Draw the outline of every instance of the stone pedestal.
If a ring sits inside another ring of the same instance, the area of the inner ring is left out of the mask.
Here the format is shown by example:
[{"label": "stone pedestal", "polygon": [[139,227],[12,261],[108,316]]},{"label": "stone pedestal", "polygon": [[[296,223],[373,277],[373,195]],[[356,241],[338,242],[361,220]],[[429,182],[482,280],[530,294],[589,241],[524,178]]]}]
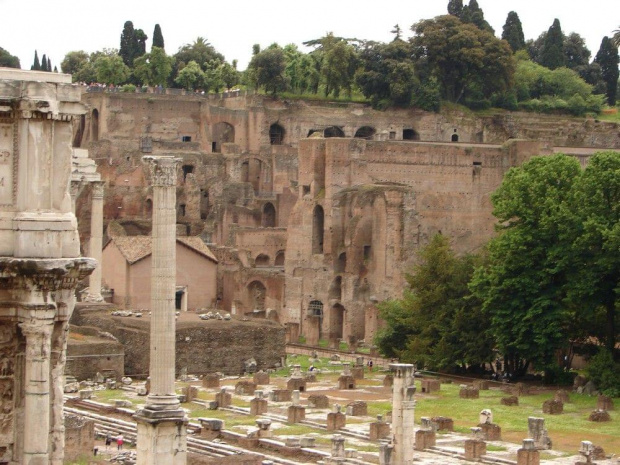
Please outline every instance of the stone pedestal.
[{"label": "stone pedestal", "polygon": [[603,395],[599,395],[597,399],[597,405],[596,409],[599,410],[603,410],[610,411],[614,410],[614,406],[613,399],[610,397]]},{"label": "stone pedestal", "polygon": [[292,391],[287,389],[275,389],[269,393],[269,400],[275,402],[290,402],[292,397]]},{"label": "stone pedestal", "polygon": [[488,390],[489,388],[489,382],[486,380],[474,380],[472,384],[474,388],[475,388],[479,390]]},{"label": "stone pedestal", "polygon": [[227,390],[223,388],[220,392],[216,394],[215,399],[218,405],[218,408],[222,408],[229,407],[232,405],[232,396]]},{"label": "stone pedestal", "polygon": [[519,404],[519,398],[516,396],[508,396],[510,397],[505,397],[501,399],[500,403],[502,404],[500,405],[511,406],[518,406]]},{"label": "stone pedestal", "polygon": [[354,377],[351,375],[341,375],[338,380],[338,389],[344,390],[351,389],[355,389],[356,387],[356,383]]},{"label": "stone pedestal", "polygon": [[255,398],[250,401],[250,414],[255,416],[264,414],[268,412],[268,403],[267,399],[261,398]]},{"label": "stone pedestal", "polygon": [[353,377],[355,380],[359,380],[364,379],[364,367],[362,367],[356,366],[351,368],[351,373]]},{"label": "stone pedestal", "polygon": [[486,444],[483,440],[477,439],[466,439],[464,446],[464,454],[465,460],[472,461],[479,461],[482,455],[486,455]]},{"label": "stone pedestal", "polygon": [[330,412],[327,416],[327,431],[333,431],[338,430],[342,428],[346,425],[346,417],[343,413],[339,412]]},{"label": "stone pedestal", "polygon": [[545,422],[544,418],[528,417],[528,434],[530,438],[534,441],[535,448],[539,450],[552,449],[552,442],[548,435],[547,431],[545,427]]},{"label": "stone pedestal", "polygon": [[208,374],[203,377],[202,383],[203,387],[213,389],[219,389],[220,385],[220,379],[219,375],[215,374]]},{"label": "stone pedestal", "polygon": [[244,395],[254,395],[256,389],[256,385],[254,382],[248,381],[239,381],[235,386],[235,394]]},{"label": "stone pedestal", "polygon": [[479,397],[479,390],[471,386],[461,386],[460,390],[459,391],[459,397],[463,399],[478,399]]},{"label": "stone pedestal", "polygon": [[454,432],[454,423],[453,419],[446,417],[432,417],[431,420],[435,426],[436,431],[447,431]]},{"label": "stone pedestal", "polygon": [[287,421],[290,423],[298,423],[305,419],[305,407],[298,405],[293,405],[288,407],[287,412]]},{"label": "stone pedestal", "polygon": [[257,385],[269,385],[270,383],[270,377],[269,373],[268,373],[262,371],[255,373],[253,377],[253,382]]},{"label": "stone pedestal", "polygon": [[[185,465],[187,454],[186,433],[187,421],[183,410],[157,411],[142,409],[134,417],[137,423],[138,440],[137,445],[137,465],[154,465],[164,463],[174,465]],[[161,420],[157,417],[169,417]]]},{"label": "stone pedestal", "polygon": [[540,465],[540,453],[536,448],[533,439],[527,439],[523,441],[523,447],[517,451],[517,465]]},{"label": "stone pedestal", "polygon": [[427,449],[436,445],[436,434],[434,430],[418,430],[415,434],[415,450],[421,451]]},{"label": "stone pedestal", "polygon": [[331,458],[345,458],[345,438],[339,435],[334,435],[331,440],[332,441]]},{"label": "stone pedestal", "polygon": [[346,409],[346,414],[350,416],[366,416],[368,410],[367,403],[363,401],[355,401],[347,404]]},{"label": "stone pedestal", "polygon": [[559,414],[563,413],[563,402],[562,402],[558,400],[548,400],[544,402],[542,407],[543,413],[550,414]]},{"label": "stone pedestal", "polygon": [[421,382],[421,391],[422,393],[431,394],[429,393],[440,391],[440,388],[441,384],[439,380],[435,379],[422,379]]},{"label": "stone pedestal", "polygon": [[392,387],[394,382],[394,380],[393,375],[389,374],[385,376],[383,380],[383,386],[386,387]]},{"label": "stone pedestal", "polygon": [[300,378],[292,377],[294,378],[290,378],[287,382],[287,389],[291,391],[297,390],[301,392],[305,392],[306,390],[306,381],[304,378]]},{"label": "stone pedestal", "polygon": [[568,403],[570,402],[570,398],[569,393],[565,390],[559,390],[557,391],[556,391],[554,399],[563,403]]},{"label": "stone pedestal", "polygon": [[212,440],[220,437],[221,433],[224,428],[224,421],[219,419],[209,418],[198,418],[201,425],[201,437],[202,437],[208,440]]},{"label": "stone pedestal", "polygon": [[308,397],[309,408],[329,408],[329,398],[325,395],[315,394],[313,394]]},{"label": "stone pedestal", "polygon": [[369,436],[370,440],[375,441],[377,440],[388,439],[390,436],[391,429],[389,424],[382,420],[382,418],[378,418],[378,421],[371,423],[370,424]]},{"label": "stone pedestal", "polygon": [[501,441],[501,428],[499,425],[491,423],[484,423],[477,426],[481,428],[482,437],[487,441]]},{"label": "stone pedestal", "polygon": [[393,436],[392,441],[394,448],[393,456],[394,464],[412,465],[413,461],[414,443],[414,423],[415,401],[412,399],[415,392],[413,373],[413,365],[409,364],[391,364],[390,368],[393,374],[394,378],[393,394],[392,429]]}]

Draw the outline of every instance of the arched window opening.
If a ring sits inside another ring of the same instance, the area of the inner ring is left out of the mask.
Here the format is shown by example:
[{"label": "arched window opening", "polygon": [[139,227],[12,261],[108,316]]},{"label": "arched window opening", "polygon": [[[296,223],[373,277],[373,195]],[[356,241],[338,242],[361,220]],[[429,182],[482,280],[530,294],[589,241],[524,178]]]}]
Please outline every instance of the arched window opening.
[{"label": "arched window opening", "polygon": [[459,141],[459,137],[458,134],[453,134],[451,138],[452,143],[453,142],[457,142]]},{"label": "arched window opening", "polygon": [[266,203],[264,206],[262,216],[262,227],[271,228],[276,226],[276,211],[274,206],[270,203]]},{"label": "arched window opening", "polygon": [[376,133],[376,129],[372,127],[368,126],[363,126],[357,130],[354,136],[355,138],[359,138],[368,140],[372,140],[374,136]]},{"label": "arched window opening", "polygon": [[234,127],[230,124],[225,122],[221,122],[214,125],[213,129],[212,138],[212,152],[217,153],[221,153],[222,144],[227,143],[235,143],[235,131]]},{"label": "arched window opening", "polygon": [[420,139],[420,135],[413,129],[404,129],[403,132],[403,140],[408,140],[419,141]]},{"label": "arched window opening", "polygon": [[346,270],[346,264],[347,260],[345,251],[338,256],[338,257],[337,261],[335,265],[335,272],[338,273],[344,273]]},{"label": "arched window opening", "polygon": [[321,206],[317,205],[314,210],[313,217],[313,231],[312,250],[313,254],[322,254],[324,249],[324,211]]},{"label": "arched window opening", "polygon": [[98,139],[99,113],[97,109],[93,109],[91,119],[91,137],[92,141],[98,141]]},{"label": "arched window opening", "polygon": [[183,180],[186,181],[188,175],[193,173],[194,171],[194,166],[192,165],[183,165],[182,168],[183,176]]},{"label": "arched window opening", "polygon": [[344,332],[344,317],[345,309],[341,304],[336,304],[331,308],[330,323],[330,328],[329,333],[330,335],[330,339],[343,339]]},{"label": "arched window opening", "polygon": [[285,262],[285,251],[283,250],[281,250],[277,252],[275,260],[275,266],[284,266]]},{"label": "arched window opening", "polygon": [[268,255],[264,254],[260,254],[256,257],[255,262],[255,266],[258,267],[268,267],[270,263],[270,259]]},{"label": "arched window opening", "polygon": [[322,132],[320,130],[314,129],[310,129],[307,135],[308,138],[314,134],[318,132]]},{"label": "arched window opening", "polygon": [[329,299],[332,300],[342,300],[342,278],[341,276],[337,276],[332,283],[329,289]]},{"label": "arched window opening", "polygon": [[266,288],[262,282],[258,281],[252,281],[248,286],[249,298],[250,302],[250,310],[264,311],[265,309]]},{"label": "arched window opening", "polygon": [[324,131],[324,136],[325,138],[338,137],[340,138],[345,137],[344,131],[339,127],[335,126],[329,126],[331,127],[327,127]]},{"label": "arched window opening", "polygon": [[319,317],[323,317],[323,305],[322,301],[314,300],[309,302],[308,311],[308,315],[310,316]]},{"label": "arched window opening", "polygon": [[270,126],[269,136],[270,134],[270,145],[282,145],[284,138],[284,128],[278,124],[275,123]]}]

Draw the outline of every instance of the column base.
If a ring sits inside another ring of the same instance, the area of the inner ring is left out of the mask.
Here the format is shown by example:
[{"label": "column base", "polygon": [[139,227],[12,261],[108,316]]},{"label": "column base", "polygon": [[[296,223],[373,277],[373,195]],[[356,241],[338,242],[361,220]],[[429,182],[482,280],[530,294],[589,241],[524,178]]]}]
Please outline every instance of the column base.
[{"label": "column base", "polygon": [[84,302],[93,303],[100,303],[104,302],[104,301],[103,297],[99,294],[89,294],[84,298]]},{"label": "column base", "polygon": [[161,464],[180,465],[187,465],[187,449],[186,430],[188,421],[183,410],[152,410],[147,407],[138,411],[134,416],[137,423],[137,465],[157,465]]}]

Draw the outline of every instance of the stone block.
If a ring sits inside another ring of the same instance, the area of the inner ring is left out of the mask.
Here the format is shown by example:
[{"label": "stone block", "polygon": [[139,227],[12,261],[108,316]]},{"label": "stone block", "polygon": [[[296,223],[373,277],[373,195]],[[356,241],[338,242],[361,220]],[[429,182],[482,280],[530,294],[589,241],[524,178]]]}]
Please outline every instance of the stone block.
[{"label": "stone block", "polygon": [[313,395],[309,395],[308,399],[309,407],[312,408],[329,408],[329,400],[328,396],[319,394],[311,394]]},{"label": "stone block", "polygon": [[301,437],[300,439],[299,437],[300,446],[303,448],[312,448],[316,447],[316,438],[314,437]]},{"label": "stone block", "polygon": [[245,380],[244,380],[237,382],[235,386],[235,394],[242,395],[254,395],[254,394],[256,390],[256,384],[253,382]]},{"label": "stone block", "polygon": [[500,404],[506,406],[518,406],[519,404],[519,398],[516,396],[508,396],[510,397],[505,397],[501,399]]},{"label": "stone block", "polygon": [[599,395],[597,399],[597,405],[596,409],[599,410],[603,410],[610,411],[614,410],[614,405],[613,400],[611,397],[603,395]]},{"label": "stone block", "polygon": [[554,399],[563,403],[569,403],[570,401],[569,393],[565,390],[560,390],[556,391]]},{"label": "stone block", "polygon": [[267,399],[255,398],[250,401],[250,414],[255,416],[264,414],[268,412],[268,403]]},{"label": "stone block", "polygon": [[287,389],[275,389],[269,393],[269,400],[275,402],[290,402],[292,397],[292,391]]},{"label": "stone block", "polygon": [[545,422],[544,418],[528,417],[528,434],[530,438],[534,441],[535,448],[539,450],[552,449],[552,442],[548,435],[547,429],[545,427]]},{"label": "stone block", "polygon": [[259,371],[253,375],[253,380],[254,384],[259,385],[269,385],[270,383],[270,377],[269,373],[261,371]]},{"label": "stone block", "polygon": [[93,395],[93,391],[90,389],[81,389],[83,390],[79,390],[79,395],[80,399],[90,399],[92,396]]},{"label": "stone block", "polygon": [[232,403],[232,395],[224,389],[223,389],[218,393],[216,394],[215,399],[218,405],[218,408],[224,408],[228,407],[233,404]]},{"label": "stone block", "polygon": [[463,399],[478,399],[479,397],[479,390],[475,388],[472,386],[463,386],[465,387],[461,387],[459,393],[459,397]]},{"label": "stone block", "polygon": [[370,423],[370,427],[369,436],[370,440],[375,441],[383,439],[387,439],[390,437],[391,429],[389,424],[385,422],[381,421]]},{"label": "stone block", "polygon": [[189,386],[185,386],[182,390],[182,394],[186,397],[186,402],[191,402],[198,397],[198,388],[194,386],[188,385]]},{"label": "stone block", "polygon": [[383,386],[386,387],[392,387],[394,383],[394,379],[392,374],[389,374],[385,376],[383,380]]},{"label": "stone block", "polygon": [[366,402],[362,401],[355,401],[347,404],[346,409],[346,414],[352,416],[366,416],[368,408]]},{"label": "stone block", "polygon": [[439,416],[437,417],[432,417],[431,420],[435,425],[435,429],[438,431],[447,431],[454,432],[454,423],[452,418]]},{"label": "stone block", "polygon": [[472,461],[479,461],[482,455],[486,455],[486,442],[482,440],[476,439],[466,439],[464,446],[464,456],[465,460]]},{"label": "stone block", "polygon": [[209,440],[218,439],[221,435],[221,433],[224,428],[224,421],[219,419],[207,418],[198,418],[201,425],[201,431],[200,433],[202,438]]},{"label": "stone block", "polygon": [[611,421],[611,417],[609,413],[605,410],[594,410],[589,416],[589,421],[598,422],[606,422]]},{"label": "stone block", "polygon": [[540,465],[540,453],[537,449],[532,450],[520,449],[517,452],[517,465]]},{"label": "stone block", "polygon": [[291,436],[293,437],[286,437],[284,442],[286,447],[295,448],[300,448],[301,446],[301,441],[299,437]]},{"label": "stone block", "polygon": [[346,415],[340,412],[330,412],[327,416],[327,431],[333,431],[338,430],[346,426]]},{"label": "stone block", "polygon": [[317,377],[315,373],[313,372],[309,372],[304,374],[304,378],[307,383],[312,382],[317,382]]},{"label": "stone block", "polygon": [[501,428],[499,425],[492,423],[484,423],[477,426],[481,428],[482,437],[487,441],[501,441]]},{"label": "stone block", "polygon": [[211,389],[218,389],[220,386],[220,378],[218,374],[208,374],[203,377],[202,382],[203,387]]},{"label": "stone block", "polygon": [[489,390],[489,381],[485,380],[474,380],[472,384],[473,384],[473,387],[478,389],[479,390]]},{"label": "stone block", "polygon": [[550,414],[559,414],[563,413],[563,402],[554,399],[552,400],[548,400],[544,402],[542,407],[543,413]]},{"label": "stone block", "polygon": [[293,405],[288,407],[287,412],[287,421],[290,423],[298,423],[305,419],[305,407],[297,405]]},{"label": "stone block", "polygon": [[515,396],[522,396],[529,395],[530,391],[528,386],[523,383],[519,382],[510,388],[511,394]]},{"label": "stone block", "polygon": [[341,375],[338,380],[338,389],[343,390],[352,389],[356,389],[356,382],[352,375]]},{"label": "stone block", "polygon": [[436,392],[440,390],[441,382],[437,379],[422,379],[421,382],[421,392],[424,393],[429,394],[433,392]]},{"label": "stone block", "polygon": [[436,432],[433,430],[423,430],[421,429],[416,431],[415,436],[415,450],[422,451],[436,445]]},{"label": "stone block", "polygon": [[287,389],[291,391],[295,390],[299,390],[301,392],[305,392],[306,390],[306,379],[293,377],[294,378],[290,378],[287,382]]},{"label": "stone block", "polygon": [[356,367],[351,368],[351,374],[355,380],[359,380],[364,379],[364,367],[354,366]]}]

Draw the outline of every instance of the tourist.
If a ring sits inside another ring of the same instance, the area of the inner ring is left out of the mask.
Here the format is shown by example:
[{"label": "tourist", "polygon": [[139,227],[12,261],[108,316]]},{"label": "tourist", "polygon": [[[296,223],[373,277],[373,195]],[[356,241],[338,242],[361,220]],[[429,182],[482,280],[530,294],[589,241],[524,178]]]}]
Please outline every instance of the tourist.
[{"label": "tourist", "polygon": [[119,434],[116,440],[117,444],[117,450],[122,450],[123,442],[123,438],[122,434]]},{"label": "tourist", "polygon": [[368,363],[367,362],[369,372],[372,372],[373,370],[373,361],[371,360],[369,360]]},{"label": "tourist", "polygon": [[110,434],[106,434],[105,443],[106,449],[107,451],[112,442],[112,438]]}]

